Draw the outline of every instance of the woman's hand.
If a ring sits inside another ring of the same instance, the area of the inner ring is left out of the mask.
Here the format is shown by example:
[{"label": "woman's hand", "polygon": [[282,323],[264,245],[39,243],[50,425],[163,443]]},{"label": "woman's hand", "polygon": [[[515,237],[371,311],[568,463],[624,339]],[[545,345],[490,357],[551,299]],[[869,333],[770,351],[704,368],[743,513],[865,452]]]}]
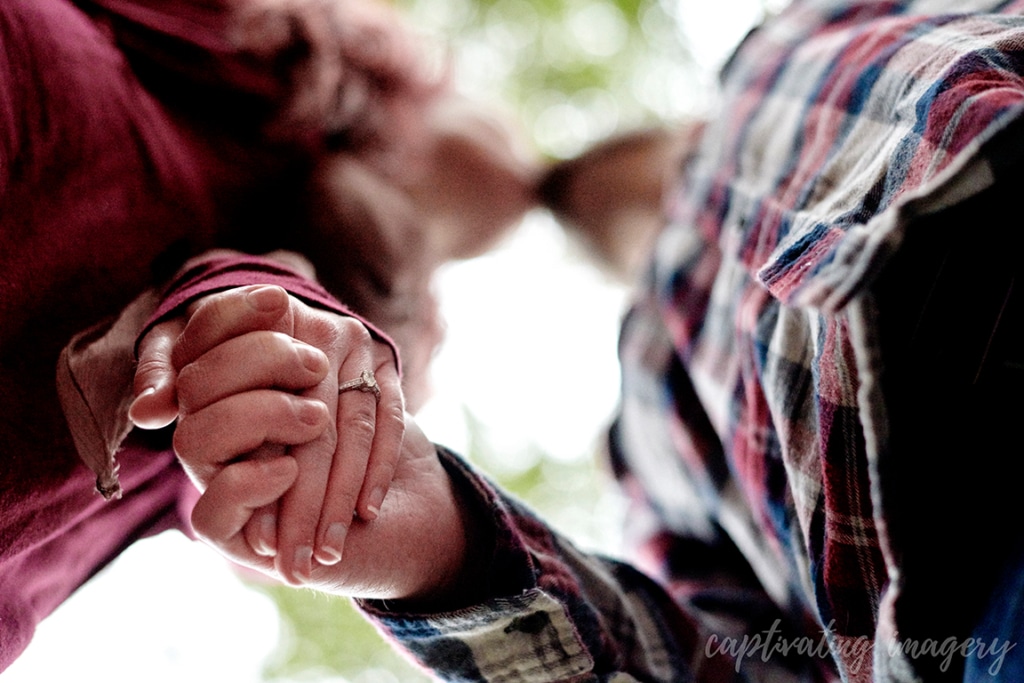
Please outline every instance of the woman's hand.
[{"label": "woman's hand", "polygon": [[[247,286],[209,295],[191,306],[184,317],[158,324],[141,342],[131,417],[139,427],[160,427],[178,418],[173,446],[199,490],[207,490],[229,464],[244,465],[229,472],[266,471],[267,482],[251,482],[254,491],[270,490],[289,478],[288,486],[269,498],[245,521],[243,537],[258,562],[248,561],[294,584],[307,584],[316,568],[339,563],[353,519],[370,520],[377,516],[400,458],[405,428],[403,400],[394,356],[389,345],[376,341],[358,320],[311,307],[275,286]],[[380,391],[379,401],[372,391],[338,391],[339,384],[359,378],[366,371],[372,372]],[[219,500],[231,487],[222,483],[211,498]],[[199,521],[215,517],[206,502]],[[245,555],[232,545],[231,556]]]}]

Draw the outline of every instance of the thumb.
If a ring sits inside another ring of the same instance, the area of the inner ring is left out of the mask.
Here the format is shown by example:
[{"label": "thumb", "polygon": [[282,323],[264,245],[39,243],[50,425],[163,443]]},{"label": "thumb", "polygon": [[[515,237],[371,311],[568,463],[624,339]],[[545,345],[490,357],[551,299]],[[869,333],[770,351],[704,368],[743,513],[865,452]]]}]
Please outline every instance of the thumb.
[{"label": "thumb", "polygon": [[159,429],[172,423],[178,417],[178,407],[175,387],[176,373],[171,361],[171,352],[184,326],[184,319],[179,318],[155,325],[145,336],[139,346],[139,357],[133,385],[134,400],[129,409],[129,417],[136,426],[143,429]]}]

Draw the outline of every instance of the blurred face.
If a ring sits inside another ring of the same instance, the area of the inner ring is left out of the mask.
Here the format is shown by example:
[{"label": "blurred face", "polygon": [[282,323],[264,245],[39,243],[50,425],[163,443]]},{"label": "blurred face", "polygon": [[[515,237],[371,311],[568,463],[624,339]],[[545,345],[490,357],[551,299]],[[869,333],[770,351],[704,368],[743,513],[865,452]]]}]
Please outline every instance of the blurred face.
[{"label": "blurred face", "polygon": [[703,123],[695,121],[670,128],[653,128],[629,132],[600,142],[579,157],[556,164],[545,177],[539,189],[542,200],[568,229],[584,243],[601,263],[629,283],[646,261],[664,219],[664,199],[668,188],[680,170],[684,158],[694,150],[702,130]]},{"label": "blurred face", "polygon": [[349,306],[391,335],[401,350],[409,409],[419,407],[429,393],[429,363],[443,337],[443,326],[431,288],[434,271],[447,261],[475,256],[485,251],[506,234],[535,202],[534,184],[539,174],[539,163],[518,150],[512,134],[493,116],[458,98],[441,98],[427,114],[425,142],[404,167],[390,171],[345,153],[324,159],[314,175],[309,198],[309,217],[300,248],[315,264],[320,281]]},{"label": "blurred face", "polygon": [[524,213],[536,204],[536,184],[542,168],[538,158],[526,151],[525,137],[496,115],[464,100],[452,97],[440,100],[428,116],[431,140],[421,174],[405,187],[419,210],[430,216],[429,239],[438,261],[466,258],[483,253],[518,223]]}]

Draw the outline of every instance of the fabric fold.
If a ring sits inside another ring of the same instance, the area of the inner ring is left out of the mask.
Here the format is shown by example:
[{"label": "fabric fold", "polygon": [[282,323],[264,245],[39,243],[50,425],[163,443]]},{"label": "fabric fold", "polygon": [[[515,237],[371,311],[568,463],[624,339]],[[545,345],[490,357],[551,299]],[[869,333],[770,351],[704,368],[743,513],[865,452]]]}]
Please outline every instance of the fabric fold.
[{"label": "fabric fold", "polygon": [[75,336],[60,354],[57,370],[57,388],[62,407],[78,452],[84,463],[96,474],[96,489],[107,500],[120,498],[122,493],[115,454],[133,427],[127,414],[132,401],[132,385],[135,367],[134,346],[138,335],[156,309],[158,298],[155,291],[149,290],[138,297],[115,320],[102,322]]}]

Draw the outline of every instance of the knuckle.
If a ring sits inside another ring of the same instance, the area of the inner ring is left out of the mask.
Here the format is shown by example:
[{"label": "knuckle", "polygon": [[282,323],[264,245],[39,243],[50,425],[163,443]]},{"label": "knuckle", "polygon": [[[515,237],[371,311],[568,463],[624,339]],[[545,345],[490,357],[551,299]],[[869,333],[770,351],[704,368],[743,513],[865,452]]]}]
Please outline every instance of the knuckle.
[{"label": "knuckle", "polygon": [[218,303],[224,296],[224,292],[215,292],[201,297],[189,305],[187,309],[187,314],[189,318],[189,322],[196,320],[202,321],[203,318],[210,315]]},{"label": "knuckle", "polygon": [[404,413],[392,411],[386,411],[380,418],[383,427],[394,433],[400,439],[404,434],[406,426],[404,417]]},{"label": "knuckle", "polygon": [[384,341],[373,338],[373,357],[377,364],[378,371],[382,371],[386,367],[394,367],[395,361],[395,356],[393,348],[390,344]]},{"label": "knuckle", "polygon": [[256,332],[258,346],[259,350],[268,354],[292,348],[292,337],[282,332],[276,331]]},{"label": "knuckle", "polygon": [[326,450],[331,453],[335,452],[337,448],[339,440],[338,430],[332,426],[330,426],[325,429],[319,438],[321,439],[325,449]]},{"label": "knuckle", "polygon": [[172,446],[183,467],[192,479],[204,486],[209,484],[215,470],[204,463],[199,452],[195,449],[192,441],[186,432],[176,429],[172,438]]},{"label": "knuckle", "polygon": [[190,332],[196,328],[215,322],[226,315],[230,292],[217,292],[203,297],[189,307],[189,317],[184,331],[184,335],[190,335]]},{"label": "knuckle", "polygon": [[376,421],[374,411],[370,408],[366,408],[360,407],[347,417],[343,427],[345,435],[348,440],[369,443],[372,439],[376,429]]},{"label": "knuckle", "polygon": [[158,375],[170,370],[165,360],[160,358],[143,356],[138,361],[136,365],[136,375]]},{"label": "knuckle", "polygon": [[183,366],[177,373],[177,382],[179,387],[184,383],[195,383],[198,369],[197,364],[200,361],[194,361]]},{"label": "knuckle", "polygon": [[275,360],[283,350],[289,349],[289,336],[281,332],[266,330],[256,330],[247,333],[231,341],[233,354],[233,360],[242,357],[251,362],[263,362],[267,359]]},{"label": "knuckle", "polygon": [[171,364],[174,369],[178,371],[192,360],[191,356],[191,352],[189,348],[189,340],[186,334],[187,329],[181,333],[171,349],[170,358]]},{"label": "knuckle", "polygon": [[342,335],[341,329],[338,321],[339,317],[333,314],[329,314],[325,312],[318,312],[318,314],[309,317],[307,331],[308,335],[308,339],[314,346],[318,346],[322,348],[330,348],[334,346]]},{"label": "knuckle", "polygon": [[244,473],[241,467],[235,467],[229,466],[222,469],[219,475],[221,488],[228,491],[236,490],[241,485],[245,483]]},{"label": "knuckle", "polygon": [[206,511],[202,508],[198,507],[193,511],[191,518],[191,526],[193,531],[200,540],[211,545],[216,545],[222,541],[215,532],[215,528],[207,514],[200,514]]},{"label": "knuckle", "polygon": [[372,338],[368,329],[362,322],[355,318],[351,317],[343,317],[339,325],[339,330],[344,341],[349,344],[354,345],[366,346],[371,344]]},{"label": "knuckle", "polygon": [[404,403],[400,392],[397,399],[393,401],[389,401],[386,405],[382,405],[379,410],[382,414],[383,419],[395,422],[401,425],[404,430],[405,422],[405,414]]}]

